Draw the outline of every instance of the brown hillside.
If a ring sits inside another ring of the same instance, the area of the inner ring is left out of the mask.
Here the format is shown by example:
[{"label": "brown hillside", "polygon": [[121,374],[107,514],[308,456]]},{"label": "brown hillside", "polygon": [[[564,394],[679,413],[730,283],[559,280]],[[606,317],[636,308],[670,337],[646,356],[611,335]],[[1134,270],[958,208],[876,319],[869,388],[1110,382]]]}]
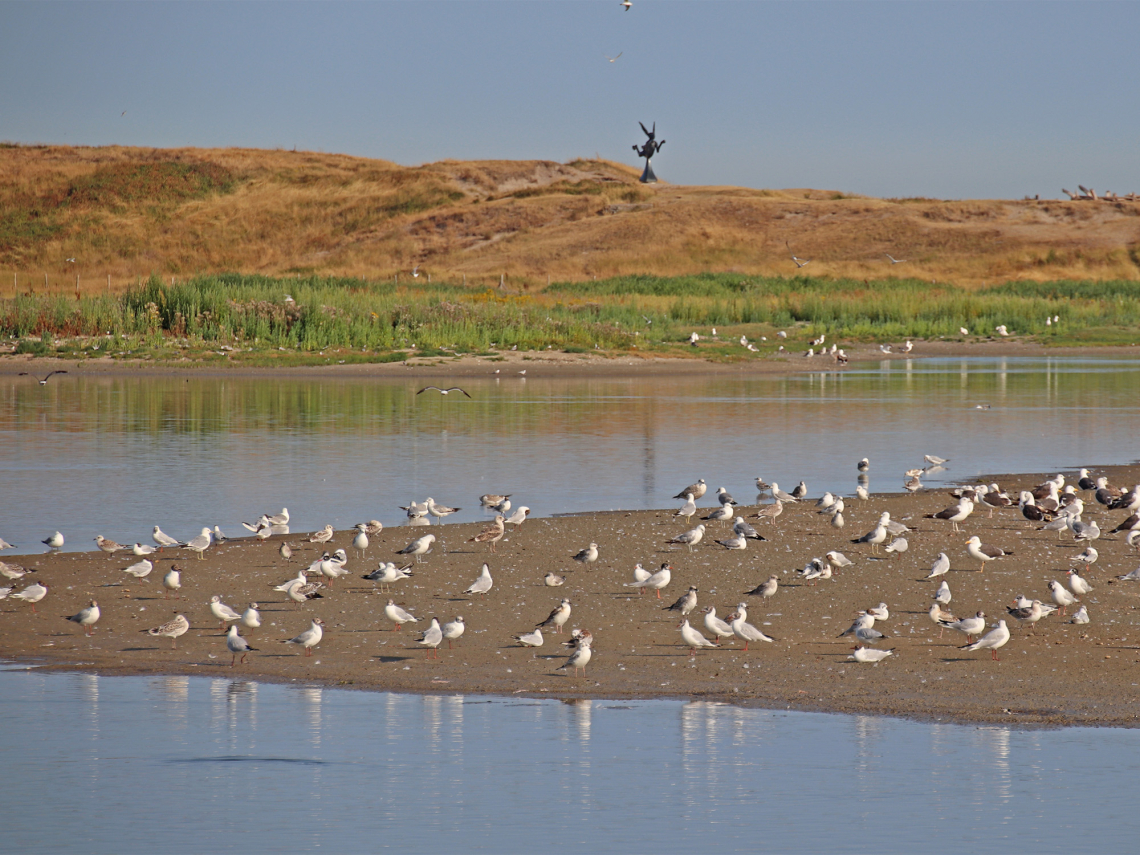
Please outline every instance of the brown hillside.
[{"label": "brown hillside", "polygon": [[[1121,201],[993,201],[885,200],[813,190],[766,190],[638,184],[636,168],[604,161],[446,161],[414,167],[344,155],[234,149],[155,149],[0,146],[0,268],[37,287],[47,273],[53,288],[73,287],[77,272],[85,282],[122,284],[152,273],[179,275],[226,270],[273,274],[316,273],[385,278],[418,267],[437,279],[497,281],[500,274],[529,283],[639,273],[673,274],[709,271],[788,275],[797,271],[787,249],[812,261],[805,274],[866,278],[899,275],[973,283],[1011,279],[1140,278],[1140,203]],[[884,253],[907,261],[890,266]],[[10,293],[13,279],[9,275],[0,293]]]}]

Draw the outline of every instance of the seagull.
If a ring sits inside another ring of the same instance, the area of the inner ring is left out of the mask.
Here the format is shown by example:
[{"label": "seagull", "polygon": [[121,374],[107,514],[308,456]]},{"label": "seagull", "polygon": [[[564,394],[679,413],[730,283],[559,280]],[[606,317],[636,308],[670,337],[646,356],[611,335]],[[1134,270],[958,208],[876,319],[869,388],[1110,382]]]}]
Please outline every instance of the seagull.
[{"label": "seagull", "polygon": [[947,573],[950,567],[950,561],[946,553],[941,552],[930,569],[929,574],[926,578],[930,579]]},{"label": "seagull", "polygon": [[230,628],[226,638],[227,649],[232,653],[231,668],[235,665],[239,654],[243,665],[247,656],[250,651],[256,652],[256,649],[251,647],[246,640],[239,635],[237,626],[233,624]]},{"label": "seagull", "polygon": [[1001,661],[997,655],[997,650],[1006,644],[1010,638],[1010,633],[1004,620],[1000,620],[996,628],[980,638],[977,642],[966,645],[962,649],[972,651],[983,649],[991,649],[991,658],[995,661]]},{"label": "seagull", "polygon": [[416,623],[419,619],[398,605],[390,598],[385,607],[384,612],[385,616],[395,624],[393,631],[398,631],[405,623]]},{"label": "seagull", "polygon": [[541,647],[543,644],[543,637],[540,629],[535,629],[534,631],[514,636],[512,637],[525,647]]},{"label": "seagull", "polygon": [[933,455],[924,455],[924,462],[925,462],[934,466],[942,466],[950,461],[950,459],[946,459]]},{"label": "seagull", "polygon": [[74,622],[83,627],[86,635],[91,636],[91,629],[99,619],[101,614],[96,600],[91,600],[88,606],[72,616],[65,616],[67,620]]},{"label": "seagull", "polygon": [[746,549],[747,539],[743,534],[734,533],[734,535],[721,540],[714,541],[728,550],[742,550]]},{"label": "seagull", "polygon": [[773,521],[783,513],[783,503],[778,497],[774,503],[760,508],[757,513],[753,515],[753,518],[765,519],[769,522],[775,522]]},{"label": "seagull", "polygon": [[491,590],[493,583],[488,564],[484,563],[482,566],[482,570],[480,575],[464,593],[467,594],[486,594]]},{"label": "seagull", "polygon": [[209,528],[203,527],[200,534],[184,544],[182,548],[186,548],[195,552],[199,560],[203,559],[204,552],[208,549],[212,542],[212,533]]},{"label": "seagull", "polygon": [[441,523],[443,517],[457,512],[462,509],[457,507],[450,507],[439,505],[434,502],[433,498],[429,496],[426,501],[427,508],[430,515],[436,517],[437,522]]},{"label": "seagull", "polygon": [[493,522],[487,526],[478,534],[472,538],[468,539],[468,543],[489,543],[490,552],[496,552],[495,544],[504,537],[505,531],[504,522],[504,518],[502,514],[496,514]]},{"label": "seagull", "polygon": [[873,644],[883,638],[887,637],[884,634],[870,626],[865,626],[856,628],[853,633],[858,641],[868,644]]},{"label": "seagull", "polygon": [[591,542],[588,547],[584,548],[572,557],[575,561],[585,564],[590,564],[594,563],[598,560],[599,554],[598,547],[596,543]]},{"label": "seagull", "polygon": [[1068,571],[1070,590],[1079,597],[1088,594],[1093,590],[1093,586],[1074,569]]},{"label": "seagull", "polygon": [[891,543],[884,547],[884,551],[894,554],[901,554],[906,552],[909,547],[908,539],[900,537],[893,540]]},{"label": "seagull", "polygon": [[979,537],[973,535],[966,543],[967,547],[967,551],[970,556],[981,562],[980,571],[984,571],[985,563],[992,560],[1013,554],[1012,551],[1005,550],[999,547],[982,545]]},{"label": "seagull", "polygon": [[504,500],[490,508],[493,510],[504,515],[510,510],[512,505],[509,499],[504,499]]},{"label": "seagull", "polygon": [[674,516],[682,516],[686,518],[686,523],[690,522],[691,518],[697,511],[693,495],[690,493],[685,494],[685,504],[678,510]]},{"label": "seagull", "polygon": [[1082,605],[1080,609],[1076,612],[1070,621],[1073,624],[1088,624],[1090,620],[1086,606]]},{"label": "seagull", "polygon": [[313,618],[310,627],[299,635],[291,639],[283,641],[282,643],[294,644],[301,645],[306,651],[305,656],[312,656],[312,648],[319,644],[323,635],[323,621],[319,618]]},{"label": "seagull", "polygon": [[62,533],[57,530],[47,538],[41,541],[44,544],[51,550],[58,550],[63,546],[65,541]]},{"label": "seagull", "polygon": [[1101,534],[1101,530],[1096,522],[1085,523],[1078,519],[1073,519],[1070,525],[1075,540],[1079,542],[1084,541],[1093,541],[1098,539]]},{"label": "seagull", "polygon": [[747,609],[745,603],[739,603],[735,614],[731,620],[731,626],[735,636],[745,641],[744,651],[748,651],[748,643],[754,641],[761,641],[772,643],[773,639],[767,636],[760,630],[747,622]]},{"label": "seagull", "polygon": [[241,619],[241,615],[227,605],[222,602],[222,598],[218,595],[213,595],[209,605],[210,610],[214,617],[220,621],[222,630],[226,629],[226,624],[233,621],[237,621]]},{"label": "seagull", "polygon": [[56,374],[67,374],[67,370],[55,370],[50,372],[42,379],[35,375],[32,375],[27,372],[19,372],[18,376],[32,376],[42,386],[46,385],[49,379]]},{"label": "seagull", "polygon": [[429,553],[437,537],[433,534],[428,534],[414,540],[402,549],[397,551],[396,554],[412,555],[415,559],[416,563],[420,563],[420,556]]},{"label": "seagull", "polygon": [[186,633],[190,629],[190,624],[186,617],[181,614],[177,614],[173,619],[157,627],[139,631],[155,637],[163,637],[170,638],[172,642],[172,649],[176,649],[176,639]]},{"label": "seagull", "polygon": [[940,621],[945,626],[965,634],[968,642],[972,643],[973,637],[979,635],[986,627],[986,621],[984,612],[980,611],[974,616],[956,620],[951,619]]},{"label": "seagull", "polygon": [[352,546],[361,553],[361,559],[365,557],[367,548],[369,545],[369,539],[366,532],[367,524],[361,523],[354,527],[357,532],[353,539]]},{"label": "seagull", "polygon": [[592,656],[592,647],[590,643],[590,636],[584,632],[585,638],[581,639],[577,648],[563,665],[559,667],[559,670],[572,667],[576,676],[579,668],[581,668],[584,676],[586,667]]},{"label": "seagull", "polygon": [[[1121,581],[1140,581],[1140,567],[1130,572],[1131,573],[1116,577]],[[15,597],[18,595],[13,595],[11,596]]]},{"label": "seagull", "polygon": [[733,526],[733,532],[739,536],[759,541],[765,541],[768,540],[758,533],[755,528],[748,523],[744,519],[737,517]]},{"label": "seagull", "polygon": [[419,275],[418,269],[418,265],[413,268],[412,275],[414,278],[418,278],[420,274]]},{"label": "seagull", "polygon": [[1028,606],[1015,606],[1007,609],[1008,613],[1019,621],[1026,622],[1032,627],[1043,617],[1048,613],[1043,610],[1041,601],[1037,600],[1033,600]]},{"label": "seagull", "polygon": [[526,506],[519,506],[513,514],[504,521],[507,524],[513,525],[517,528],[525,522],[530,512],[530,508]]},{"label": "seagull", "polygon": [[689,493],[692,495],[693,499],[698,500],[703,497],[707,490],[706,483],[703,478],[687,487],[672,498],[686,499]]},{"label": "seagull", "polygon": [[1066,614],[1068,606],[1076,604],[1078,601],[1076,594],[1066,590],[1058,580],[1052,579],[1049,584],[1053,600],[1062,610],[1062,615]]},{"label": "seagull", "polygon": [[154,525],[152,537],[155,542],[160,548],[182,546],[181,542],[171,537],[163,532],[158,525]]},{"label": "seagull", "polygon": [[735,499],[731,496],[724,487],[718,487],[716,493],[716,497],[722,506],[727,505],[736,505],[737,503]]},{"label": "seagull", "polygon": [[802,259],[795,256],[790,249],[790,245],[786,240],[786,246],[788,249],[791,258],[798,268],[802,268],[809,264],[812,259]]},{"label": "seagull", "polygon": [[110,555],[119,550],[125,549],[126,547],[106,538],[101,535],[97,535],[94,539],[97,544],[99,549]]},{"label": "seagull", "polygon": [[658,570],[643,580],[630,583],[625,583],[625,587],[652,588],[656,590],[658,599],[660,599],[660,591],[670,583],[672,568],[668,562],[664,562]]},{"label": "seagull", "polygon": [[260,614],[258,610],[258,604],[252,601],[242,615],[240,623],[248,629],[257,629],[261,627]]},{"label": "seagull", "polygon": [[706,638],[696,629],[691,627],[687,618],[678,625],[683,641],[690,649],[690,656],[694,656],[697,648],[715,648],[717,645]]},{"label": "seagull", "polygon": [[944,579],[934,597],[934,598],[940,605],[949,605],[953,596],[947,582]]},{"label": "seagull", "polygon": [[928,613],[931,619],[935,624],[940,626],[940,639],[943,635],[945,628],[956,620],[950,612],[943,611],[940,603],[936,601],[932,603]]},{"label": "seagull", "polygon": [[442,627],[442,637],[448,641],[449,649],[452,649],[452,642],[459,639],[463,634],[465,630],[464,617],[458,616],[451,622],[445,623]]},{"label": "seagull", "polygon": [[877,663],[892,655],[893,649],[879,650],[861,647],[857,647],[853,653],[846,658],[862,663]]},{"label": "seagull", "polygon": [[391,585],[391,583],[404,580],[413,576],[410,570],[411,565],[407,565],[402,568],[397,568],[394,562],[385,562],[376,570],[363,576],[364,579],[381,583],[382,588]]},{"label": "seagull", "polygon": [[770,488],[773,498],[784,503],[795,503],[797,500],[795,496],[784,491],[779,487],[778,482],[773,481]]},{"label": "seagull", "polygon": [[428,649],[427,657],[437,659],[439,659],[439,644],[443,639],[443,630],[439,628],[439,621],[432,617],[430,626],[423,630],[423,634],[416,640],[416,644],[423,646]]},{"label": "seagull", "polygon": [[133,554],[140,557],[144,557],[152,555],[158,550],[154,547],[136,542],[131,548]]},{"label": "seagull", "polygon": [[131,565],[122,571],[130,574],[139,579],[145,578],[153,569],[153,563],[146,559]]},{"label": "seagull", "polygon": [[498,505],[510,498],[510,494],[505,495],[485,494],[480,497],[480,503],[485,506],[489,507],[493,507]]},{"label": "seagull", "polygon": [[850,566],[854,563],[840,552],[834,551],[829,551],[825,556],[834,566],[841,568]]},{"label": "seagull", "polygon": [[881,621],[885,621],[889,619],[889,610],[886,603],[881,602],[878,606],[867,609],[865,612],[877,622]]},{"label": "seagull", "polygon": [[715,643],[719,645],[720,639],[733,637],[734,633],[730,624],[716,616],[716,608],[710,605],[704,612],[704,624],[706,629],[713,634]]},{"label": "seagull", "polygon": [[695,586],[690,586],[689,590],[683,595],[673,604],[664,610],[679,611],[682,616],[687,616],[696,608],[698,588]]},{"label": "seagull", "polygon": [[877,552],[878,545],[884,543],[887,537],[887,530],[884,522],[881,518],[876,527],[862,537],[850,541],[853,543],[866,543],[872,545],[872,552]]},{"label": "seagull", "polygon": [[960,327],[959,331],[961,335],[965,336],[969,335],[969,331],[968,329],[964,327]]},{"label": "seagull", "polygon": [[967,497],[963,496],[955,506],[943,510],[934,514],[926,514],[923,518],[950,521],[953,527],[953,531],[959,531],[958,523],[963,521],[972,514],[975,506],[973,501]]},{"label": "seagull", "polygon": [[0,551],[7,549],[11,549],[16,547],[9,543],[2,538],[0,538]]},{"label": "seagull", "polygon": [[888,253],[883,254],[889,259],[889,263],[893,265],[900,263],[906,263],[906,260],[900,259],[896,259]]},{"label": "seagull", "polygon": [[624,9],[627,13],[632,5],[632,0],[622,0],[621,5]]},{"label": "seagull", "polygon": [[41,601],[45,597],[48,592],[48,588],[43,583],[37,582],[30,585],[21,591],[16,593],[10,594],[10,598],[16,600],[23,600],[31,605],[33,613],[37,613],[36,611],[35,604]]},{"label": "seagull", "polygon": [[752,590],[745,592],[748,595],[757,595],[764,599],[768,599],[774,596],[778,590],[779,586],[778,576],[773,574],[764,582]]},{"label": "seagull", "polygon": [[839,638],[854,634],[860,629],[872,627],[875,619],[864,611],[860,611],[855,620],[850,627],[840,634]]},{"label": "seagull", "polygon": [[326,524],[322,529],[314,533],[309,537],[308,542],[313,543],[328,543],[332,538],[335,530],[331,524]]},{"label": "seagull", "polygon": [[458,386],[446,388],[446,389],[432,385],[429,385],[422,388],[416,392],[416,396],[430,390],[436,391],[445,396],[452,392],[458,392],[469,398],[473,397],[467,392]]},{"label": "seagull", "polygon": [[732,518],[734,513],[732,504],[727,504],[711,510],[708,516],[701,518],[706,521],[717,521],[726,522]]},{"label": "seagull", "polygon": [[621,56],[623,52],[619,52],[616,56],[612,57],[608,56],[609,55],[604,55],[610,63],[614,63]]},{"label": "seagull", "polygon": [[548,616],[545,620],[536,625],[536,629],[543,627],[554,627],[556,632],[561,632],[564,625],[569,619],[571,612],[571,603],[569,599],[562,599],[560,603]]},{"label": "seagull", "polygon": [[565,582],[565,578],[552,572],[548,572],[544,577],[544,584],[549,587],[557,587],[562,586]]},{"label": "seagull", "polygon": [[0,562],[0,574],[10,580],[17,580],[25,576],[28,572],[32,572],[18,565]]}]

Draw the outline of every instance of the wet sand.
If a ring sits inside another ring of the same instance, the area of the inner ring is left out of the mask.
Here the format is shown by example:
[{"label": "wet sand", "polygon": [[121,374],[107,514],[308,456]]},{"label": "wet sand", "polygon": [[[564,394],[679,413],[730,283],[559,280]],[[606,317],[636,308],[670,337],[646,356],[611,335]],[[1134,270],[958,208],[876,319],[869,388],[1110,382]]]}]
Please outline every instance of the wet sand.
[{"label": "wet sand", "polygon": [[[99,552],[26,556],[0,555],[0,559],[30,567],[51,590],[34,615],[28,605],[8,599],[0,602],[0,653],[41,667],[115,674],[180,674],[248,677],[380,690],[521,694],[540,697],[700,697],[777,708],[897,715],[933,720],[1136,726],[1140,696],[1140,583],[1110,581],[1138,567],[1140,557],[1119,534],[1106,534],[1127,514],[1107,511],[1086,496],[1088,511],[1106,533],[1096,544],[1101,558],[1086,575],[1095,590],[1083,598],[1093,622],[1079,627],[1058,613],[1042,620],[1033,631],[1008,618],[1013,638],[993,662],[988,651],[963,652],[964,637],[950,629],[942,636],[926,613],[941,579],[949,582],[957,617],[983,610],[996,623],[1018,593],[1049,602],[1048,579],[1061,579],[1082,546],[1027,523],[1015,508],[988,515],[981,508],[954,534],[949,523],[922,518],[953,503],[945,490],[847,500],[846,529],[837,533],[811,502],[788,507],[774,524],[754,521],[768,542],[749,542],[747,551],[727,551],[713,541],[728,529],[716,523],[692,554],[665,541],[690,527],[668,510],[531,519],[490,551],[467,540],[481,530],[480,524],[439,525],[437,546],[390,595],[422,619],[396,632],[382,613],[389,596],[362,576],[429,528],[396,527],[373,538],[365,561],[352,553],[350,532],[338,532],[330,545],[348,550],[351,574],[300,607],[272,590],[321,554],[298,533],[267,540],[239,539],[211,548],[201,562],[185,550],[160,554],[151,576],[138,582],[121,571],[136,558]],[[701,616],[710,604],[722,617],[746,600],[751,621],[777,640],[772,644],[729,641],[691,657],[680,639],[677,614],[663,610],[693,585],[700,589],[691,622],[705,633]],[[539,650],[520,647],[511,638],[542,621],[563,596],[574,604],[567,628],[591,630],[595,653],[584,678],[559,668],[568,656],[553,632]],[[214,593],[239,611],[252,601],[260,603],[263,627],[246,633],[257,652],[234,668],[221,630],[207,608]],[[861,608],[888,603],[892,617],[875,627],[891,637],[877,645],[895,652],[878,666],[849,661],[853,644],[838,637]],[[913,529],[908,553],[891,558],[849,541],[870,530],[884,509]],[[451,650],[445,641],[436,660],[414,642],[432,615],[445,621],[463,615],[467,631]],[[635,562],[654,568],[665,560],[675,569],[662,598],[627,587]],[[836,548],[856,563],[813,585],[802,582],[796,569]],[[970,534],[1015,552],[980,571],[964,549]],[[325,620],[326,635],[312,658],[282,641],[306,629],[312,616]],[[167,621],[178,611],[192,622],[177,647],[139,631]],[[91,639],[64,618],[95,598],[104,612]],[[184,568],[181,599],[164,599],[161,578],[172,562]],[[495,585],[487,596],[463,595],[487,560]],[[771,601],[742,594],[777,573],[781,588]],[[569,557],[592,541],[600,544],[600,561],[584,568]],[[923,579],[940,550],[951,556],[951,571],[935,581]],[[1121,487],[1137,483],[1140,466],[1102,471]],[[1043,477],[995,477],[1012,495]],[[563,588],[546,587],[542,577],[551,570],[567,577]],[[755,497],[738,495],[745,517],[755,513]],[[291,562],[277,553],[281,539],[296,548]],[[871,472],[872,484],[887,482],[888,474]],[[712,489],[698,505],[714,505]]]}]

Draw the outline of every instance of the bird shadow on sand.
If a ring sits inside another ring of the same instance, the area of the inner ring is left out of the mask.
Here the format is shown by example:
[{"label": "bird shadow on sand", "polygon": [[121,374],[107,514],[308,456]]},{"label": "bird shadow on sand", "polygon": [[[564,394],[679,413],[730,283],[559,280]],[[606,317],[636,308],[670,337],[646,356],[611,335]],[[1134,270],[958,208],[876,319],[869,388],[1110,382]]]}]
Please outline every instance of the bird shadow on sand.
[{"label": "bird shadow on sand", "polygon": [[415,657],[410,655],[404,656],[379,655],[374,657],[374,659],[382,664],[394,664],[411,660]]},{"label": "bird shadow on sand", "polygon": [[982,661],[982,659],[974,657],[944,657],[940,660],[945,663],[973,662]]}]

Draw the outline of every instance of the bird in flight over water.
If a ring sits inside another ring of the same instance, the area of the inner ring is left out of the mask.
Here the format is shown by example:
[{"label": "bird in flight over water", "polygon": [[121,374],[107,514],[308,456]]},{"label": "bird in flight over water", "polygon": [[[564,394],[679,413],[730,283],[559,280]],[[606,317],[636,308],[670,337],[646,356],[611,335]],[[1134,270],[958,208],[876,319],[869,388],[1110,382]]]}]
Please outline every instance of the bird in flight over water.
[{"label": "bird in flight over water", "polygon": [[419,390],[416,394],[418,395],[430,390],[439,391],[442,395],[446,395],[452,392],[459,392],[469,398],[473,397],[460,387],[452,387],[445,389],[435,386],[429,385]]}]

